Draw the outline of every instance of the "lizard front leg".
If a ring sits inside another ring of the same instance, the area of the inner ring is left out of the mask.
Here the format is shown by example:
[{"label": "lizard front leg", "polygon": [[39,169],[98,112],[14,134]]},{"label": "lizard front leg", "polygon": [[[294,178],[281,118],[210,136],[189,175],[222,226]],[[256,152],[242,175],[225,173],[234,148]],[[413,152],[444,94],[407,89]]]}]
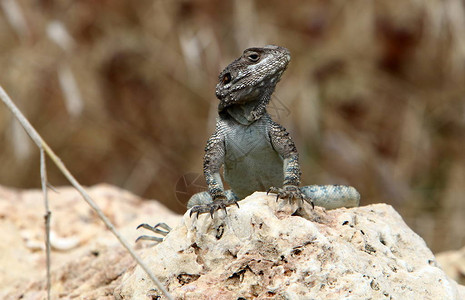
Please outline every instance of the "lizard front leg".
[{"label": "lizard front leg", "polygon": [[[219,172],[212,174],[211,179],[212,180],[209,184],[209,193],[211,196],[212,202],[205,204],[193,206],[190,212],[191,217],[195,212],[197,216],[202,213],[210,213],[212,219],[214,212],[220,209],[224,209],[226,213],[226,207],[232,204],[236,204],[239,208],[239,204],[237,202],[237,197],[230,191],[229,196],[224,190]],[[209,181],[207,178],[207,184]]]},{"label": "lizard front leg", "polygon": [[314,208],[314,202],[303,192],[299,186],[301,173],[298,159],[300,158],[294,143],[285,128],[278,124],[270,120],[269,133],[270,140],[273,147],[283,158],[283,169],[284,179],[282,187],[270,187],[266,193],[275,193],[277,196],[277,201],[279,198],[292,200],[293,199],[299,199],[304,200],[311,204]]},{"label": "lizard front leg", "polygon": [[271,121],[269,132],[270,139],[274,148],[284,159],[283,167],[284,177],[283,187],[270,187],[269,192],[277,194],[277,199],[281,198],[294,199],[302,199],[308,202],[314,207],[315,203],[327,209],[332,209],[342,207],[355,207],[359,205],[360,199],[360,194],[356,189],[350,186],[340,185],[316,185],[299,187],[301,174],[300,167],[298,160],[298,154],[295,145],[289,135],[284,128],[275,122]]},{"label": "lizard front leg", "polygon": [[[303,192],[302,188],[299,187],[299,181],[289,180],[295,176],[295,174],[286,178],[286,175],[285,176],[284,182],[282,187],[270,187],[267,192],[267,194],[272,193],[277,195],[275,200],[282,199],[289,199],[289,201],[296,199],[304,200],[311,204],[314,208],[314,204],[312,198],[309,197],[308,194]],[[293,166],[292,168],[292,163],[288,162],[292,159],[285,159],[283,166],[284,170],[288,170],[288,172],[292,172]],[[300,179],[300,174],[299,177]]]},{"label": "lizard front leg", "polygon": [[225,138],[223,132],[225,129],[222,125],[221,121],[218,121],[215,132],[208,141],[205,149],[204,164],[204,173],[208,187],[208,191],[213,201],[211,203],[193,206],[190,212],[190,216],[196,212],[197,216],[202,213],[210,213],[212,218],[215,211],[219,209],[224,209],[226,212],[226,207],[232,204],[238,205],[235,197],[227,197],[223,185],[219,171],[224,162],[225,154]]}]

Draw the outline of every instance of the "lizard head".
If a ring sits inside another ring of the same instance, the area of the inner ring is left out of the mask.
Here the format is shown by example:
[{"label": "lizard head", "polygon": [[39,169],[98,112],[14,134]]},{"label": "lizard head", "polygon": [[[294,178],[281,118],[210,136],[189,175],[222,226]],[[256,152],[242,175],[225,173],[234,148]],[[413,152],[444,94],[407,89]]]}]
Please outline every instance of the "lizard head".
[{"label": "lizard head", "polygon": [[218,109],[220,113],[227,108],[236,104],[243,104],[249,102],[258,102],[257,105],[261,107],[264,112],[276,85],[280,79],[290,60],[290,54],[287,48],[271,45],[260,48],[247,48],[240,57],[235,60],[222,71],[219,76],[219,81],[216,87],[216,95],[220,102]]}]

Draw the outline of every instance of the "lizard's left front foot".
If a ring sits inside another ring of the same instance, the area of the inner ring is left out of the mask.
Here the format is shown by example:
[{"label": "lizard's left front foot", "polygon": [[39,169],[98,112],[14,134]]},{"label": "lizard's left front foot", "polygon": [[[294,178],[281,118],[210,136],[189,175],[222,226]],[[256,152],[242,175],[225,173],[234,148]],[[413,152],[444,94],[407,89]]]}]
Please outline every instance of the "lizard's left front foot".
[{"label": "lizard's left front foot", "polygon": [[270,193],[276,194],[276,201],[279,199],[286,199],[286,197],[290,201],[294,199],[299,199],[304,200],[312,205],[312,208],[314,208],[314,204],[311,198],[307,197],[301,190],[298,186],[292,185],[286,185],[281,188],[275,187],[270,187],[267,192],[267,196]]}]

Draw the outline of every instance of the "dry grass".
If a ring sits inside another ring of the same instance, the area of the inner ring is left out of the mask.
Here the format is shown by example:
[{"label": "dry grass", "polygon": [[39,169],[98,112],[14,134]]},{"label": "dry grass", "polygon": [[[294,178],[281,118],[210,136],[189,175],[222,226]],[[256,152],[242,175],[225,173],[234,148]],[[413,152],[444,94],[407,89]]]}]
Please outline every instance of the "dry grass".
[{"label": "dry grass", "polygon": [[[146,197],[159,199],[180,213],[185,207],[175,196],[176,183],[185,173],[201,171],[204,144],[212,130],[216,111],[214,88],[218,72],[247,46],[278,44],[291,49],[293,60],[277,90],[272,111],[287,128],[296,140],[303,165],[303,183],[346,183],[356,186],[362,194],[362,203],[387,202],[395,206],[414,229],[425,238],[433,250],[455,249],[464,245],[465,191],[465,10],[460,0],[406,1],[291,1],[188,1],[8,1],[16,4],[25,22],[11,20],[11,8],[0,7],[0,82],[43,136],[81,182],[88,184],[107,182],[126,188]],[[3,108],[0,112],[0,138],[4,146],[0,150],[0,182],[4,185],[23,187],[40,187],[37,153]],[[53,185],[65,184],[65,179],[49,167],[49,179]]]}]

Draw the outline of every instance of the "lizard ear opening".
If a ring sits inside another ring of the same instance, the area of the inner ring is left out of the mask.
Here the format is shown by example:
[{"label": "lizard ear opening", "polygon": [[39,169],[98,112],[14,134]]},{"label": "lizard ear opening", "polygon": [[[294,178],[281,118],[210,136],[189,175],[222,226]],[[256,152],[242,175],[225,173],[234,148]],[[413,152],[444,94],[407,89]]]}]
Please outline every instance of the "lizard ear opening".
[{"label": "lizard ear opening", "polygon": [[222,83],[225,84],[229,83],[231,80],[231,74],[229,73],[227,73],[223,75],[222,79]]}]

